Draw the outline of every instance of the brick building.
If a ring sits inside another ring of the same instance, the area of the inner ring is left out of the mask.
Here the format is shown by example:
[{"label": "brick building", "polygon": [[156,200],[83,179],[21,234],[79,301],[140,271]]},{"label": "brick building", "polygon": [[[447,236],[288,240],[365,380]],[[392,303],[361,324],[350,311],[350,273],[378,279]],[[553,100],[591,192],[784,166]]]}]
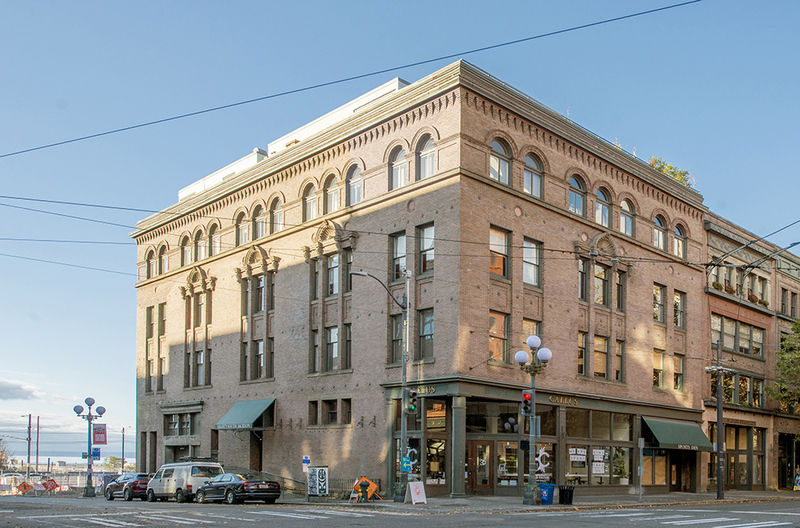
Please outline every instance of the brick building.
[{"label": "brick building", "polygon": [[[645,491],[704,490],[709,486],[709,386],[710,300],[718,298],[706,275],[708,211],[698,194],[466,62],[457,62],[413,84],[394,80],[180,191],[178,203],[140,222],[134,235],[138,245],[138,467],[145,472],[183,456],[203,456],[301,479],[303,455],[314,465],[328,465],[332,477],[398,479],[400,419],[406,419],[412,461],[411,478],[423,480],[428,495],[520,494],[527,478],[527,421],[520,416],[520,393],[531,381],[512,359],[530,334],[538,334],[554,356],[537,380],[536,413],[541,418],[541,439],[537,446],[537,481],[581,485],[587,493],[615,492],[634,485],[641,459]],[[399,301],[408,287],[408,385],[420,392],[421,414],[405,415],[401,408],[402,309],[376,280],[349,271],[369,272]],[[773,439],[766,433],[762,455],[769,456]]]}]

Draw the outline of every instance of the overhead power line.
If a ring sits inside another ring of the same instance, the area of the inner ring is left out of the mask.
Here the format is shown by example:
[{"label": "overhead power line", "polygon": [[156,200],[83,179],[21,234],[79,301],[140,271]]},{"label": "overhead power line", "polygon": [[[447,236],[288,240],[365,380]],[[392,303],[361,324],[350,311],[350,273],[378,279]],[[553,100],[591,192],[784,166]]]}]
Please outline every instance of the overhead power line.
[{"label": "overhead power line", "polygon": [[0,158],[4,158],[109,135],[218,111],[285,96],[388,73],[423,65],[523,43],[543,38],[576,31],[633,18],[681,7],[703,1],[704,0],[690,0],[685,2],[625,15],[523,38],[424,60],[325,82],[242,101],[173,116],[115,129],[34,147],[3,154],[0,154]]}]

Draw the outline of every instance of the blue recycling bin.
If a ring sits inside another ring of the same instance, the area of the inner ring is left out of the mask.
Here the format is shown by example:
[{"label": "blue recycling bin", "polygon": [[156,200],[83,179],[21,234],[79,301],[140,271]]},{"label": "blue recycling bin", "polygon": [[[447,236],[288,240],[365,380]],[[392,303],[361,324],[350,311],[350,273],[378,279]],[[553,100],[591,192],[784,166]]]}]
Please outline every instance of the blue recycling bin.
[{"label": "blue recycling bin", "polygon": [[554,493],[556,486],[557,485],[544,483],[539,483],[538,485],[540,489],[541,501],[541,505],[553,505]]}]

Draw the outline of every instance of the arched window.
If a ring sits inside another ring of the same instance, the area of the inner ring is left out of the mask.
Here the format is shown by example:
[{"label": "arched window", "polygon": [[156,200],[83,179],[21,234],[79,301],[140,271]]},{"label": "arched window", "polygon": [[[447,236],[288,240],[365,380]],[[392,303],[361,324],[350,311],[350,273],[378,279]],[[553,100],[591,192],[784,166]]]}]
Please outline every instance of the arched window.
[{"label": "arched window", "polygon": [[314,185],[308,185],[305,189],[303,195],[303,221],[310,221],[316,219],[318,215],[318,207],[316,189]]},{"label": "arched window", "polygon": [[498,140],[494,140],[491,144],[492,151],[490,155],[490,177],[495,180],[506,185],[510,185],[510,179],[511,157],[508,147],[503,143]]},{"label": "arched window", "polygon": [[654,219],[653,242],[654,246],[662,250],[666,250],[666,223],[664,219],[658,214]]},{"label": "arched window", "polygon": [[221,251],[221,238],[219,232],[218,226],[214,223],[209,229],[209,256],[218,255]]},{"label": "arched window", "polygon": [[530,155],[525,157],[525,162],[523,188],[524,192],[532,195],[538,198],[542,197],[543,172],[541,163],[538,158],[532,155]]},{"label": "arched window", "polygon": [[417,164],[417,180],[423,180],[432,176],[435,171],[435,151],[432,137],[426,134],[420,141],[418,145],[416,162]]},{"label": "arched window", "polygon": [[572,176],[569,180],[570,187],[569,188],[569,211],[570,211],[581,216],[585,216],[585,187],[582,180],[576,176]]},{"label": "arched window", "polygon": [[363,181],[361,175],[361,170],[358,165],[354,165],[349,168],[346,177],[348,193],[347,191],[347,206],[352,206],[361,202],[363,198]]},{"label": "arched window", "polygon": [[161,274],[168,272],[168,261],[167,250],[166,246],[162,246],[159,250],[158,263],[158,273]]},{"label": "arched window", "polygon": [[248,242],[248,225],[246,217],[244,213],[240,213],[236,218],[236,246],[242,245]]},{"label": "arched window", "polygon": [[406,185],[407,180],[406,165],[405,157],[406,153],[402,147],[398,147],[392,152],[389,163],[390,171],[390,191]]},{"label": "arched window", "polygon": [[256,206],[253,212],[253,239],[255,240],[266,236],[267,220],[266,212],[263,207],[259,206]]},{"label": "arched window", "polygon": [[620,203],[620,232],[632,237],[634,236],[634,227],[635,209],[629,200],[625,199]]},{"label": "arched window", "polygon": [[191,264],[193,260],[192,257],[192,245],[190,240],[188,236],[182,238],[180,245],[181,251],[181,266],[185,266]]},{"label": "arched window", "polygon": [[686,237],[684,229],[680,225],[676,225],[674,229],[674,241],[673,252],[675,256],[682,259],[686,259]]},{"label": "arched window", "polygon": [[155,256],[153,251],[148,251],[145,258],[146,268],[146,278],[151,278],[158,274],[156,269],[157,261],[155,260]]},{"label": "arched window", "polygon": [[205,258],[206,254],[206,241],[202,230],[200,230],[195,234],[194,241],[194,260],[199,261]]},{"label": "arched window", "polygon": [[275,198],[270,205],[270,233],[277,233],[284,229],[284,213],[282,207],[282,200],[279,198]]},{"label": "arched window", "polygon": [[609,227],[610,223],[610,199],[607,191],[603,189],[598,189],[596,193],[595,222],[605,227]]},{"label": "arched window", "polygon": [[324,210],[325,214],[334,212],[339,209],[339,188],[335,177],[331,175],[325,183],[324,204]]}]

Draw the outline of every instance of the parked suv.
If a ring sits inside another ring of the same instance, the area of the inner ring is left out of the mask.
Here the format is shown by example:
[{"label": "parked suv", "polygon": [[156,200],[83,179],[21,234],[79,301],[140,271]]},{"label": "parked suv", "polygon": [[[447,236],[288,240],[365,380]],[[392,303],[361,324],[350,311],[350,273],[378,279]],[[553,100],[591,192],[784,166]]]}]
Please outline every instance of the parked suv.
[{"label": "parked suv", "polygon": [[147,486],[150,479],[149,475],[145,473],[136,473],[130,472],[124,473],[109,483],[106,487],[104,495],[107,500],[111,500],[120,497],[127,501],[131,501],[134,497],[144,500],[147,494]]},{"label": "parked suv", "polygon": [[173,498],[178,502],[193,502],[195,492],[207,481],[224,472],[220,464],[213,462],[200,462],[196,461],[165,464],[160,468],[149,482],[147,488],[147,500],[151,502]]}]

